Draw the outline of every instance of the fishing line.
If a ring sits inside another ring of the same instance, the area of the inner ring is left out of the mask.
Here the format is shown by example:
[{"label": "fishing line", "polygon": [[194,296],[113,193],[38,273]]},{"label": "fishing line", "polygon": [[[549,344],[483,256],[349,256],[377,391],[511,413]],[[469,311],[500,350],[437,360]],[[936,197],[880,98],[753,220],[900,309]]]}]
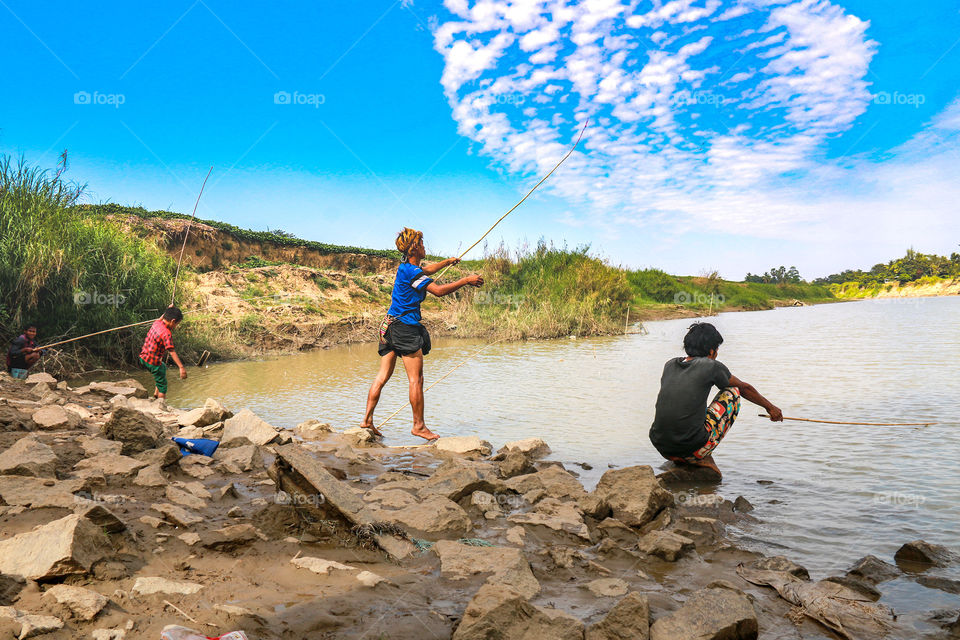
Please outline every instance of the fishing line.
[{"label": "fishing line", "polygon": [[[574,145],[552,169],[518,202],[509,210],[504,214],[474,243],[457,257],[460,259],[476,246],[504,219],[517,208],[542,184],[565,162],[577,147],[589,123],[589,118],[584,125]],[[443,274],[452,265],[448,265],[438,273],[434,279],[438,280]]]},{"label": "fishing line", "polygon": [[174,305],[177,286],[180,270],[189,233],[192,223],[196,220],[195,216],[198,205],[208,179],[212,171],[213,167],[211,166],[204,180],[199,193],[189,221],[185,232],[177,267],[170,306]]},{"label": "fishing line", "polygon": [[[813,419],[790,417],[783,416],[783,420],[799,421],[828,424],[845,425],[878,426],[927,426],[940,424],[936,422],[908,423],[885,423],[863,422],[852,422],[836,421]],[[770,418],[769,414],[757,414],[761,417]]]},{"label": "fishing line", "polygon": [[[466,358],[455,366],[442,376],[435,381],[424,390],[424,393],[443,380],[464,364],[487,349],[505,340],[507,338],[503,338],[485,346],[471,354]],[[403,410],[410,405],[409,400],[406,404],[399,408],[378,425],[377,430],[381,428]]]}]

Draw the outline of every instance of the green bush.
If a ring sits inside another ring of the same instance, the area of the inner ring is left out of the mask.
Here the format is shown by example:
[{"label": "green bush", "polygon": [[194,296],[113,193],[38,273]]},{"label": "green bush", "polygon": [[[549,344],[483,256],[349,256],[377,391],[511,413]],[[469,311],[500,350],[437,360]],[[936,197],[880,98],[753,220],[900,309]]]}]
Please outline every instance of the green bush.
[{"label": "green bush", "polygon": [[[42,344],[64,337],[72,337],[143,320],[157,315],[171,300],[175,263],[152,243],[128,235],[118,226],[99,216],[91,216],[75,204],[83,191],[83,186],[65,181],[59,172],[53,174],[28,165],[22,160],[15,164],[6,156],[0,160],[0,303],[6,310],[2,328],[5,340],[18,335],[24,322],[38,322]],[[135,361],[145,329],[141,331],[123,331],[90,338],[77,346],[113,361]]]}]

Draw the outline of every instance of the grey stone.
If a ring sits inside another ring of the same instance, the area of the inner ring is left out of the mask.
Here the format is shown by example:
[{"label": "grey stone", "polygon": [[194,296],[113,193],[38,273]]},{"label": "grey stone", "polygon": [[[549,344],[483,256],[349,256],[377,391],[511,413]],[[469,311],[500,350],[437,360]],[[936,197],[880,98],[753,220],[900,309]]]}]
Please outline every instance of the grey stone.
[{"label": "grey stone", "polygon": [[163,431],[162,424],[153,417],[136,410],[123,407],[118,407],[113,410],[111,418],[103,425],[102,432],[107,438],[122,442],[122,454],[129,455],[139,453],[156,447],[160,444]]},{"label": "grey stone", "polygon": [[758,623],[755,610],[745,594],[727,589],[709,588],[694,592],[678,610],[655,621],[650,630],[650,640],[755,640],[758,636]]},{"label": "grey stone", "polygon": [[554,531],[568,533],[578,537],[588,542],[591,540],[589,531],[576,507],[571,503],[562,501],[552,498],[545,498],[536,505],[533,510],[525,513],[509,516],[508,521],[515,524],[534,525],[544,526]]},{"label": "grey stone", "polygon": [[461,455],[472,456],[486,456],[491,453],[492,447],[489,442],[482,440],[476,436],[457,436],[453,437],[442,437],[433,441],[433,446],[436,447],[437,451]]},{"label": "grey stone", "polygon": [[225,444],[237,439],[246,438],[251,443],[257,445],[266,445],[276,440],[279,434],[277,428],[264,421],[248,409],[244,409],[224,422],[224,431],[220,442]]},{"label": "grey stone", "polygon": [[28,436],[20,439],[0,454],[0,475],[18,475],[51,478],[55,476],[58,459],[52,448],[32,436]]},{"label": "grey stone", "polygon": [[110,550],[109,542],[104,533],[89,520],[79,515],[74,514],[38,527],[32,531],[20,534],[0,542],[0,573],[36,580],[45,580],[88,572],[93,563]]},{"label": "grey stone", "polygon": [[294,434],[306,440],[317,440],[325,438],[328,434],[332,432],[332,427],[327,423],[323,423],[315,419],[311,419],[297,425],[294,429]]},{"label": "grey stone", "polygon": [[9,619],[13,621],[15,625],[19,625],[19,630],[17,633],[18,640],[25,640],[25,639],[59,630],[65,625],[59,618],[51,616],[30,614],[22,611],[17,610],[13,607],[0,607],[0,620],[5,619]]},{"label": "grey stone", "polygon": [[594,493],[608,504],[612,508],[613,517],[629,526],[640,527],[654,519],[660,511],[674,503],[672,493],[668,492],[654,475],[651,467],[643,465],[607,471],[600,480]]},{"label": "grey stone", "polygon": [[624,580],[617,578],[602,578],[591,581],[584,586],[596,597],[615,597],[624,596],[628,591],[628,585]]},{"label": "grey stone", "polygon": [[533,574],[529,564],[521,550],[510,547],[476,547],[449,540],[440,540],[432,547],[432,551],[437,554],[441,561],[441,576],[452,581],[464,580],[475,575],[489,574],[487,584],[503,585],[515,590],[526,598],[533,598],[540,590],[540,586]]},{"label": "grey stone", "polygon": [[808,570],[783,556],[772,556],[760,558],[749,564],[751,568],[762,570],[784,571],[805,580],[810,578]]},{"label": "grey stone", "polygon": [[585,640],[649,640],[650,615],[648,600],[646,596],[636,592],[630,592],[617,603],[601,621],[588,628],[586,632]]},{"label": "grey stone", "polygon": [[530,604],[522,594],[508,587],[502,585],[486,584],[471,599],[453,636],[453,640],[490,640],[500,638],[512,640],[583,640],[584,628],[582,622],[560,612],[543,609]]},{"label": "grey stone", "polygon": [[86,621],[92,620],[109,602],[108,598],[90,589],[60,584],[51,587],[44,594],[43,599],[65,606],[76,618]]},{"label": "grey stone", "polygon": [[505,444],[504,448],[508,451],[517,451],[531,458],[535,459],[544,457],[552,452],[550,448],[544,440],[535,437],[525,439],[512,442]]},{"label": "grey stone", "polygon": [[855,562],[853,566],[848,570],[847,575],[855,577],[875,585],[890,580],[899,576],[901,572],[897,567],[878,558],[872,555],[868,555]]},{"label": "grey stone", "polygon": [[121,455],[105,453],[81,460],[75,465],[74,469],[78,476],[85,477],[98,474],[109,476],[132,477],[141,469],[147,466],[147,463],[125,455]]},{"label": "grey stone", "polygon": [[38,428],[46,430],[64,429],[72,426],[76,423],[76,419],[61,406],[54,404],[49,404],[38,409],[33,413],[32,417]]},{"label": "grey stone", "polygon": [[675,561],[689,552],[694,550],[694,542],[688,538],[675,533],[663,531],[652,531],[638,540],[638,548],[641,552],[658,557],[671,562]]},{"label": "grey stone", "polygon": [[911,569],[910,565],[945,567],[956,562],[957,556],[946,547],[926,542],[921,539],[904,544],[896,553],[894,558],[898,565],[904,565]]}]

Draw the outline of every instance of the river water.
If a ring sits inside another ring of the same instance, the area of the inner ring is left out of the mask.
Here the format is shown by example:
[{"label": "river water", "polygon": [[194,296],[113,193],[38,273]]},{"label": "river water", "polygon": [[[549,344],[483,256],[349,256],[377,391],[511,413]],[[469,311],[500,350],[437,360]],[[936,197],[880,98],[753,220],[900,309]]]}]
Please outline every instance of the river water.
[{"label": "river water", "polygon": [[[868,552],[889,560],[902,543],[919,538],[960,549],[960,484],[957,480],[960,450],[960,297],[875,300],[756,312],[724,313],[711,319],[725,337],[719,357],[737,377],[750,382],[789,416],[865,422],[939,422],[927,428],[844,426],[795,422],[773,423],[758,416],[759,408],[746,402],[736,423],[714,455],[725,479],[717,491],[729,499],[741,494],[753,503],[760,522],[737,532],[742,543],[770,554],[781,553],[808,567],[816,577],[837,573]],[[590,489],[608,465],[664,464],[647,439],[663,362],[679,354],[688,319],[646,322],[645,333],[613,337],[496,344],[471,360],[426,394],[426,424],[441,435],[479,435],[498,448],[507,441],[539,435],[550,444],[555,460],[593,465],[589,472],[568,464]],[[342,428],[359,425],[367,389],[378,367],[374,343],[255,361],[218,363],[204,369],[190,368],[186,382],[171,378],[171,404],[193,408],[212,395],[232,408],[247,407],[274,425],[289,427],[313,417]],[[438,340],[424,367],[427,385],[484,344],[466,340]],[[406,402],[406,378],[401,365],[383,394],[377,416],[381,420]],[[388,444],[413,444],[408,408],[385,427]]]}]

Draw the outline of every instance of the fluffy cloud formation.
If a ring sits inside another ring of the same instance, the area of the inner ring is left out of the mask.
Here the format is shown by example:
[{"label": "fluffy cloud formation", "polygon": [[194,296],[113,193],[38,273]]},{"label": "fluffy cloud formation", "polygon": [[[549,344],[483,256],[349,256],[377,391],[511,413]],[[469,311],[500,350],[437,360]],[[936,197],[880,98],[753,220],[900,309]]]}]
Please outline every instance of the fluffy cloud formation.
[{"label": "fluffy cloud formation", "polygon": [[481,151],[512,172],[533,176],[544,173],[565,153],[583,122],[592,121],[581,147],[565,165],[563,179],[550,182],[549,189],[572,202],[594,224],[669,225],[678,229],[729,229],[729,224],[748,223],[757,235],[783,235],[796,222],[817,223],[826,211],[796,192],[801,183],[835,183],[847,169],[824,159],[825,142],[849,129],[872,101],[866,75],[877,45],[865,35],[868,24],[827,0],[741,0],[736,2],[716,0],[444,0],[449,14],[434,25],[435,46],[446,61],[441,82],[460,132],[477,143]]}]

